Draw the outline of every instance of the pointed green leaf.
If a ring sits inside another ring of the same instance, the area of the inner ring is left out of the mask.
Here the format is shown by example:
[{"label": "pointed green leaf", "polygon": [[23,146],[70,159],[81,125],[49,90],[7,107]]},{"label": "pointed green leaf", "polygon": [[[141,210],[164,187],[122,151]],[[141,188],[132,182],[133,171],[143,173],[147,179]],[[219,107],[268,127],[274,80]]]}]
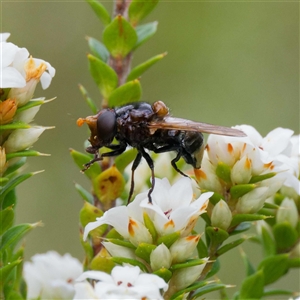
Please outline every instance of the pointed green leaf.
[{"label": "pointed green leaf", "polygon": [[218,259],[216,259],[215,262],[214,261],[212,267],[209,271],[205,278],[206,278],[206,279],[211,277],[218,273],[219,272],[221,267],[220,260]]},{"label": "pointed green leaf", "polygon": [[27,129],[31,127],[29,124],[19,121],[17,122],[13,122],[8,124],[2,125],[0,125],[0,132],[4,131],[5,130],[23,129]]},{"label": "pointed green leaf", "polygon": [[6,195],[18,185],[22,182],[31,177],[38,172],[30,172],[32,173],[23,174],[18,176],[11,180],[6,184],[5,185],[0,191],[0,207]]},{"label": "pointed green leaf", "polygon": [[193,296],[196,298],[194,299],[198,298],[203,295],[211,292],[219,290],[224,289],[227,287],[225,284],[221,283],[212,283],[210,284],[209,284],[197,289],[193,294]]},{"label": "pointed green leaf", "polygon": [[134,160],[137,155],[138,152],[137,151],[135,148],[132,148],[128,150],[119,155],[115,158],[115,164],[118,170],[122,173],[123,173],[126,167]]},{"label": "pointed green leaf", "polygon": [[239,299],[261,299],[263,294],[264,288],[264,281],[265,277],[263,272],[261,271],[257,271],[256,273],[252,275],[245,278],[242,284],[241,291],[240,289]]},{"label": "pointed green leaf", "polygon": [[17,259],[17,260],[10,262],[9,263],[5,265],[0,268],[0,291],[2,286],[3,287],[4,284],[10,273],[16,266],[22,262],[22,259]]},{"label": "pointed green leaf", "polygon": [[256,183],[273,177],[278,173],[274,172],[271,172],[266,174],[261,175],[257,175],[252,177],[249,183],[251,184],[252,183]]},{"label": "pointed green leaf", "polygon": [[250,261],[249,257],[247,255],[241,248],[240,250],[241,256],[243,260],[244,264],[246,268],[246,275],[249,276],[255,273],[256,271],[254,267]]},{"label": "pointed green leaf", "polygon": [[[268,290],[263,293],[263,297],[266,298],[264,297],[269,297],[270,300],[271,299],[273,298],[270,298],[270,296],[278,295],[291,296],[287,299],[292,299],[294,298],[290,298],[296,294],[292,291],[279,289],[276,289],[272,290]],[[288,298],[286,297],[285,297],[286,299]]]},{"label": "pointed green leaf", "polygon": [[111,94],[108,101],[109,106],[112,107],[124,105],[128,103],[135,102],[139,100],[140,100],[142,92],[141,86],[139,80],[134,80],[129,82],[128,82],[115,89]]},{"label": "pointed green leaf", "polygon": [[295,244],[298,238],[298,234],[296,230],[290,223],[286,222],[281,222],[283,223],[278,223],[274,225],[273,229],[273,233],[275,238],[277,248],[279,252],[283,252],[287,250]]},{"label": "pointed green leaf", "polygon": [[276,247],[273,235],[272,234],[265,226],[261,226],[261,241],[263,248],[265,257],[275,255],[276,253]]},{"label": "pointed green leaf", "polygon": [[201,238],[200,238],[198,243],[197,246],[197,250],[199,258],[208,257],[208,250],[206,245],[203,239]]},{"label": "pointed green leaf", "polygon": [[207,226],[209,227],[206,227],[206,233],[209,237],[211,242],[211,247],[216,247],[216,248],[226,240],[229,236],[229,235],[226,231],[216,227]]},{"label": "pointed green leaf", "polygon": [[133,259],[126,258],[122,257],[112,257],[111,260],[118,264],[123,265],[123,263],[128,264],[130,264],[134,266],[138,266],[142,271],[147,273],[147,269],[145,265],[137,260]]},{"label": "pointed green leaf", "polygon": [[23,298],[21,294],[16,291],[15,292],[14,290],[10,292],[6,299],[7,300],[23,300],[26,298]]},{"label": "pointed green leaf", "polygon": [[136,247],[130,242],[123,240],[112,238],[108,238],[110,239],[106,239],[110,242],[116,245],[117,245],[128,248],[132,249],[136,249]]},{"label": "pointed green leaf", "polygon": [[272,283],[276,281],[286,273],[289,267],[289,261],[288,254],[279,254],[281,255],[276,255],[268,257],[261,262],[258,267],[258,270],[262,270],[264,274],[264,279],[265,277],[264,284],[266,285]]},{"label": "pointed green leaf", "polygon": [[183,263],[173,264],[170,269],[172,271],[179,270],[177,269],[187,268],[204,264],[208,261],[204,259],[191,259]]},{"label": "pointed green leaf", "polygon": [[4,208],[6,209],[0,211],[0,236],[5,232],[13,225],[14,217],[14,212],[12,206],[8,207]]},{"label": "pointed green leaf", "polygon": [[20,224],[13,227],[12,227],[5,232],[1,238],[0,248],[0,252],[2,253],[9,247],[13,245],[19,241],[21,239],[31,230],[39,225],[39,223],[34,223],[36,224]]},{"label": "pointed green leaf", "polygon": [[170,280],[172,276],[172,272],[169,270],[165,268],[162,268],[152,273],[160,277],[165,280],[166,283],[170,281],[168,280]]},{"label": "pointed green leaf", "polygon": [[228,165],[222,162],[218,162],[218,164],[216,170],[216,175],[225,182],[227,183],[231,183],[231,167]]},{"label": "pointed green leaf", "polygon": [[165,51],[165,53],[157,55],[153,57],[141,64],[132,69],[127,78],[127,82],[138,78],[153,65],[157,62],[159,61],[166,56],[167,53]]},{"label": "pointed green leaf", "polygon": [[19,159],[18,160],[8,167],[4,174],[4,176],[8,176],[9,175],[17,170],[25,164],[27,159],[26,157],[23,157]]},{"label": "pointed green leaf", "polygon": [[130,23],[134,26],[136,26],[138,22],[139,22],[143,19],[154,9],[157,4],[159,0],[145,0],[143,1],[139,0],[132,0],[129,7],[128,12]]},{"label": "pointed green leaf", "polygon": [[240,223],[235,229],[234,227],[234,230],[230,232],[230,236],[237,234],[239,234],[248,230],[251,228],[251,223],[249,222],[244,222]]},{"label": "pointed green leaf", "polygon": [[8,181],[9,181],[9,178],[7,177],[1,177],[0,180],[0,185],[2,185]]},{"label": "pointed green leaf", "polygon": [[116,88],[118,83],[118,79],[117,75],[113,69],[105,63],[96,57],[90,54],[88,56],[89,63],[89,67],[91,74],[99,89],[104,98],[107,99],[115,88]]},{"label": "pointed green leaf", "polygon": [[103,41],[106,47],[114,58],[123,58],[132,50],[135,45],[137,41],[137,36],[136,32],[130,23],[122,16],[118,15],[105,29],[103,33]]},{"label": "pointed green leaf", "polygon": [[[80,223],[83,228],[89,223],[95,221],[97,217],[101,217],[103,216],[103,212],[102,210],[87,202],[84,202],[84,204],[81,210],[80,211]],[[106,229],[107,228],[106,224],[104,225],[102,225],[91,231],[91,232],[95,232],[94,230],[98,229],[97,231],[98,237],[101,236]]]},{"label": "pointed green leaf", "polygon": [[109,14],[106,9],[101,3],[96,0],[86,0],[89,4],[93,10],[96,14],[98,18],[102,21],[104,25],[108,25],[110,23],[111,19]]},{"label": "pointed green leaf", "polygon": [[159,237],[157,241],[157,245],[159,245],[163,243],[167,248],[171,248],[169,247],[180,237],[180,233],[179,232],[175,232],[173,233],[172,233]]},{"label": "pointed green leaf", "polygon": [[260,220],[264,220],[268,218],[269,218],[269,216],[254,214],[237,214],[233,216],[230,226],[231,227],[237,226],[239,224],[243,222],[251,222]]},{"label": "pointed green leaf", "polygon": [[105,46],[98,40],[94,38],[90,37],[87,37],[89,47],[93,55],[100,59],[104,62],[106,63],[108,60],[109,56],[109,52]]},{"label": "pointed green leaf", "polygon": [[145,212],[143,214],[143,218],[145,226],[148,230],[150,233],[152,237],[153,241],[156,241],[158,236],[158,234],[156,230],[155,226],[152,220],[149,215]]},{"label": "pointed green leaf", "polygon": [[33,107],[42,105],[43,104],[46,102],[50,102],[48,101],[50,100],[46,101],[43,99],[33,99],[31,100],[24,105],[20,107],[19,106],[16,112],[16,114],[26,110]]},{"label": "pointed green leaf", "polygon": [[76,183],[75,186],[75,188],[79,193],[82,198],[89,203],[92,204],[94,203],[94,198],[92,194],[90,193],[80,185]]},{"label": "pointed green leaf", "polygon": [[238,246],[243,243],[246,239],[247,238],[242,238],[238,239],[232,242],[225,245],[218,249],[217,254],[218,257],[223,254]]},{"label": "pointed green leaf", "polygon": [[239,199],[237,198],[241,197],[247,193],[251,191],[256,187],[258,187],[254,184],[241,184],[233,186],[230,189],[230,193],[232,198],[235,199]]},{"label": "pointed green leaf", "polygon": [[137,41],[134,47],[134,49],[138,48],[140,46],[144,43],[150,38],[154,35],[157,29],[158,22],[151,22],[153,23],[149,23],[142,25],[136,27]]},{"label": "pointed green leaf", "polygon": [[111,257],[101,256],[100,252],[99,251],[99,255],[95,256],[92,260],[90,266],[91,269],[108,273],[111,273],[112,269],[115,267],[115,263],[113,261]]},{"label": "pointed green leaf", "polygon": [[8,153],[6,156],[7,161],[8,160],[12,158],[18,157],[22,157],[37,156],[50,156],[49,154],[41,153],[37,151],[33,150],[25,150],[21,151],[12,153]]},{"label": "pointed green leaf", "polygon": [[91,110],[93,114],[96,114],[98,111],[98,109],[94,101],[90,98],[86,89],[80,84],[79,85],[79,89],[84,98]]},{"label": "pointed green leaf", "polygon": [[150,256],[152,252],[156,247],[155,245],[151,244],[144,243],[140,243],[138,247],[136,248],[135,253],[136,255],[144,260],[148,263],[150,263]]},{"label": "pointed green leaf", "polygon": [[298,257],[294,257],[296,258],[290,258],[288,262],[288,267],[291,268],[300,268],[300,258]]},{"label": "pointed green leaf", "polygon": [[[73,149],[70,149],[70,152],[71,156],[76,164],[82,171],[84,164],[88,163],[92,158],[88,155],[84,154]],[[89,169],[87,169],[84,173],[88,178],[92,179],[96,177],[101,173],[101,169],[99,164],[97,163],[95,163],[91,165]]]}]

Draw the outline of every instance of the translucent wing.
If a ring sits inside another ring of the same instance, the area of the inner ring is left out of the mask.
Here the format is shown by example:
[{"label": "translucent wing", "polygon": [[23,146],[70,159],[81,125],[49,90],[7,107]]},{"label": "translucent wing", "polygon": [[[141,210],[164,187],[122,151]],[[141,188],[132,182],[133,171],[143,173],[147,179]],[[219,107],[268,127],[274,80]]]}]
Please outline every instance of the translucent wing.
[{"label": "translucent wing", "polygon": [[208,133],[213,134],[229,136],[243,137],[247,135],[243,131],[236,129],[204,123],[196,122],[184,119],[167,116],[160,120],[149,122],[148,126],[150,130],[161,129],[177,130],[190,131],[196,131],[204,133]]}]

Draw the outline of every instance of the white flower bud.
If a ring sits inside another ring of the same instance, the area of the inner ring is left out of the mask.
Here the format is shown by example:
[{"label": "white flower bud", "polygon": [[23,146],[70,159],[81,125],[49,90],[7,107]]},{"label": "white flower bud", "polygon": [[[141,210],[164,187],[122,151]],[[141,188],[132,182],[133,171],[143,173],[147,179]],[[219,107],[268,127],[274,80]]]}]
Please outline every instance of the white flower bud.
[{"label": "white flower bud", "polygon": [[170,248],[171,256],[172,254],[172,262],[175,263],[183,262],[190,258],[195,250],[200,239],[200,235],[195,235],[197,236],[189,236],[182,238],[181,238],[174,242]]},{"label": "white flower bud", "polygon": [[217,227],[222,229],[227,230],[232,220],[232,214],[227,204],[224,200],[220,200],[213,208],[211,218],[212,226]]},{"label": "white flower bud", "polygon": [[285,198],[281,204],[280,207],[277,212],[276,218],[276,222],[279,223],[286,222],[290,223],[292,227],[296,227],[298,220],[298,213],[296,205],[294,201],[295,200],[293,200],[289,198]]},{"label": "white flower bud", "polygon": [[231,171],[231,179],[234,184],[238,184],[247,183],[250,181],[252,175],[251,160],[247,157],[249,156],[245,156],[243,157],[235,163]]},{"label": "white flower bud", "polygon": [[2,148],[0,145],[0,175],[2,175],[6,170],[7,166],[6,157],[5,148]]},{"label": "white flower bud", "polygon": [[150,255],[150,264],[153,271],[155,271],[163,267],[167,269],[171,266],[172,260],[171,254],[168,248],[162,243],[153,250]]},{"label": "white flower bud", "polygon": [[3,146],[6,150],[7,153],[17,152],[28,148],[34,144],[38,139],[40,135],[44,132],[44,130],[52,128],[53,127],[48,127],[36,126],[26,129],[18,129],[12,132],[6,141]]},{"label": "white flower bud", "polygon": [[153,241],[152,237],[149,231],[145,226],[145,225],[138,221],[131,218],[129,218],[128,229],[129,234],[129,238],[130,242],[136,246],[138,246],[141,241],[151,244]]},{"label": "white flower bud", "polygon": [[238,213],[244,213],[244,214],[257,212],[258,210],[262,208],[266,199],[266,196],[268,192],[268,188],[266,187],[258,187],[251,191],[246,194],[240,198],[236,206],[236,209]]},{"label": "white flower bud", "polygon": [[123,257],[131,259],[136,259],[135,253],[134,253],[133,249],[132,249],[118,245],[115,244],[110,242],[102,242],[102,243],[111,256],[119,257]]},{"label": "white flower bud", "polygon": [[25,123],[29,123],[32,122],[35,116],[38,112],[40,108],[40,104],[39,106],[35,106],[31,108],[25,110],[17,114],[14,119],[16,121],[20,121]]}]

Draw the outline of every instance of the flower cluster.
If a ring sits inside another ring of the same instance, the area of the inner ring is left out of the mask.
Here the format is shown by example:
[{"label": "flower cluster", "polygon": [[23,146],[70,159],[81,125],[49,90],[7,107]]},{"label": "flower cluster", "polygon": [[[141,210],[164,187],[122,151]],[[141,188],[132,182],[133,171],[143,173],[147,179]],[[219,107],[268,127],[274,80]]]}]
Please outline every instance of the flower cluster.
[{"label": "flower cluster", "polygon": [[[47,102],[44,98],[32,99],[37,84],[40,80],[44,90],[50,85],[52,78],[55,74],[55,69],[47,62],[40,59],[32,58],[26,48],[20,48],[12,43],[6,41],[9,36],[8,32],[0,35],[1,60],[0,105],[0,125],[1,129],[0,144],[0,174],[4,173],[8,166],[7,160],[20,155],[14,153],[28,149],[39,137],[47,127],[37,126],[31,124],[41,105]],[[23,152],[22,156],[25,156]]]},{"label": "flower cluster", "polygon": [[[169,283],[169,289],[173,293],[190,285],[198,278],[199,278],[208,258],[198,256],[195,251],[200,239],[200,235],[192,232],[193,229],[200,215],[204,213],[208,204],[208,199],[212,196],[213,192],[203,193],[199,198],[194,199],[191,179],[187,178],[181,178],[172,187],[166,178],[162,179],[156,178],[156,185],[152,195],[152,204],[149,202],[147,192],[137,195],[134,201],[127,206],[121,206],[112,208],[104,213],[104,215],[95,221],[88,224],[85,228],[83,239],[87,239],[89,233],[91,233],[99,227],[105,224],[112,225],[119,235],[119,238],[106,238],[102,243],[108,253],[100,251],[99,256],[113,257],[108,259],[106,265],[101,259],[102,265],[97,268],[107,269],[107,266],[112,260],[118,263],[123,262],[130,262],[141,267],[142,270],[160,275]],[[183,267],[177,267],[182,264],[186,265]]]}]

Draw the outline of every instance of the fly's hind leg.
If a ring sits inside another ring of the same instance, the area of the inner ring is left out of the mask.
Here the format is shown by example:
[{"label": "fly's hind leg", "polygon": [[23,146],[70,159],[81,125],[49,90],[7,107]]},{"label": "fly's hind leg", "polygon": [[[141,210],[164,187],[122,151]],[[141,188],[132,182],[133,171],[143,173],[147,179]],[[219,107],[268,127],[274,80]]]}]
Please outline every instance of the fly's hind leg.
[{"label": "fly's hind leg", "polygon": [[131,185],[129,194],[127,202],[127,204],[129,204],[134,191],[134,173],[139,164],[141,160],[142,156],[141,152],[138,152],[138,153],[133,163],[131,170],[132,171],[131,176]]}]

